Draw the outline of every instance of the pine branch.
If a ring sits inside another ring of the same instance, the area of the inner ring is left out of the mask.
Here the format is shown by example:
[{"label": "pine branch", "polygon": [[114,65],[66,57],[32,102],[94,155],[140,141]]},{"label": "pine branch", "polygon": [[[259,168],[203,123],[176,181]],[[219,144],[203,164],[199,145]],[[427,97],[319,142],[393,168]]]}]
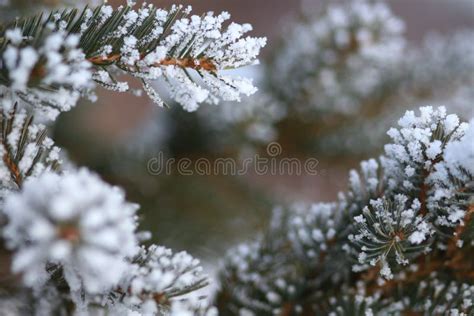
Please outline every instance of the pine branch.
[{"label": "pine branch", "polygon": [[[22,99],[39,107],[48,106],[55,108],[54,118],[58,111],[65,111],[75,104],[79,95],[91,94],[90,76],[98,84],[108,89],[121,92],[129,90],[128,83],[116,80],[114,75],[124,73],[143,80],[143,89],[160,107],[166,103],[162,99],[149,83],[160,79],[168,91],[168,96],[189,111],[194,111],[202,101],[215,103],[219,100],[240,100],[240,94],[252,94],[256,90],[249,80],[239,78],[233,79],[222,74],[222,70],[238,68],[255,63],[260,50],[265,44],[265,38],[242,37],[252,28],[247,24],[241,25],[233,23],[224,28],[224,23],[230,16],[225,12],[217,16],[209,13],[201,17],[190,15],[190,9],[175,5],[168,11],[145,4],[136,9],[130,6],[122,6],[116,9],[106,5],[91,9],[87,7],[82,10],[68,9],[17,20],[12,23],[0,26],[0,56],[4,61],[0,67],[0,83],[21,95],[21,89],[28,90]],[[67,70],[76,80],[68,82],[63,73],[60,79],[51,64],[51,44],[56,51],[55,60],[61,55],[63,71]],[[67,107],[54,102],[54,93],[66,90],[70,95]],[[21,68],[28,78],[17,78],[11,66],[14,62]],[[34,56],[36,60],[32,66],[23,58],[25,54]]]},{"label": "pine branch", "polygon": [[[170,308],[177,299],[182,298],[187,294],[198,290],[208,285],[207,276],[202,275],[198,260],[194,259],[185,252],[175,254],[169,249],[152,245],[148,249],[142,248],[140,252],[132,259],[129,273],[124,277],[119,287],[108,294],[112,306],[130,305],[130,308],[135,308],[140,310],[142,305],[151,300],[160,308]],[[166,282],[162,279],[155,276],[167,277]]]},{"label": "pine branch", "polygon": [[[360,173],[350,172],[350,192],[341,196],[337,203],[317,204],[307,208],[290,208],[280,219],[280,229],[267,231],[268,237],[247,248],[242,247],[230,252],[221,277],[224,286],[218,300],[221,310],[235,314],[243,310],[249,310],[263,315],[279,313],[298,313],[309,315],[321,313],[362,312],[386,314],[423,311],[430,314],[439,314],[450,311],[472,313],[473,304],[469,304],[474,281],[472,253],[473,235],[465,233],[472,228],[472,185],[474,178],[472,140],[474,128],[460,122],[456,116],[446,114],[444,108],[424,107],[419,117],[409,111],[399,122],[400,128],[388,131],[393,143],[385,145],[385,154],[380,159],[381,171],[375,160],[370,163],[364,162]],[[420,288],[421,298],[413,301],[412,287],[429,279],[438,282],[447,290],[454,291],[453,283],[464,290],[458,294],[468,298],[466,302],[442,297],[433,305],[424,305],[422,299],[429,302],[431,298],[425,288]],[[352,304],[356,296],[358,301],[363,305]]]},{"label": "pine branch", "polygon": [[[166,58],[153,64],[154,67],[167,66],[177,66],[183,68],[189,68],[195,70],[202,70],[212,72],[216,72],[217,68],[210,59],[202,58],[196,60],[191,58]],[[110,56],[99,56],[86,59],[93,64],[98,66],[109,65],[120,60],[121,56],[119,55],[114,55]],[[144,59],[144,56],[140,56],[140,61]]]}]

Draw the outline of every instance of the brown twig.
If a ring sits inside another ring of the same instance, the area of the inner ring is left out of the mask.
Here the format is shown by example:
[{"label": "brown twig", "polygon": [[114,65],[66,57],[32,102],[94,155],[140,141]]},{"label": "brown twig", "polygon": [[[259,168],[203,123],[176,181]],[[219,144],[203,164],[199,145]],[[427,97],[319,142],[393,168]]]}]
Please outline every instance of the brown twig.
[{"label": "brown twig", "polygon": [[7,151],[3,156],[3,160],[5,164],[10,172],[12,178],[19,188],[21,187],[23,182],[23,178],[19,169],[18,165],[11,159],[10,155]]},{"label": "brown twig", "polygon": [[[154,67],[165,66],[177,66],[182,68],[186,68],[193,69],[198,71],[203,70],[211,72],[216,72],[217,68],[215,64],[212,60],[208,58],[203,57],[198,59],[188,58],[166,58],[162,60],[158,61],[153,64]],[[116,62],[121,59],[121,54],[115,54],[108,56],[97,56],[86,59],[93,64],[99,66],[108,65]],[[39,63],[33,69],[31,74],[32,78],[43,78],[46,74],[44,67],[44,65]],[[143,55],[139,58],[143,59],[146,55]]]},{"label": "brown twig", "polygon": [[[190,68],[196,70],[204,70],[212,72],[216,72],[217,68],[213,61],[208,58],[203,57],[198,59],[188,58],[166,58],[153,64],[155,67],[162,66],[168,66],[172,65],[184,68]],[[104,56],[99,56],[88,58],[88,61],[96,65],[101,65],[113,63],[118,61],[122,58],[120,54],[114,54],[116,55]],[[140,59],[142,59],[146,56],[142,55]]]},{"label": "brown twig", "polygon": [[420,209],[420,213],[423,217],[424,216],[427,214],[427,209],[426,204],[428,187],[426,183],[426,180],[430,173],[429,171],[425,170],[424,169],[423,173],[421,186],[419,196],[419,200],[421,205]]}]

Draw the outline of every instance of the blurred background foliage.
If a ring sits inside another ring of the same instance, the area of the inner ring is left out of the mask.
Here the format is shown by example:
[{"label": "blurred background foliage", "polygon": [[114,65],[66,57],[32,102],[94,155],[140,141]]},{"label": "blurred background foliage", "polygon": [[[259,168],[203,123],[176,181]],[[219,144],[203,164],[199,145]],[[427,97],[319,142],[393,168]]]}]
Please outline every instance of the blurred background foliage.
[{"label": "blurred background foliage", "polygon": [[[180,4],[191,4],[196,13],[209,10],[231,12],[235,21],[252,23],[255,34],[268,36],[269,42],[259,65],[246,70],[254,77],[261,91],[239,104],[233,103],[202,107],[195,113],[184,112],[180,107],[158,108],[145,97],[110,93],[99,89],[98,103],[84,103],[61,116],[53,135],[59,146],[66,148],[70,159],[79,165],[85,165],[98,172],[108,181],[125,187],[130,199],[141,204],[143,212],[142,228],[152,231],[157,241],[178,250],[185,249],[213,265],[222,256],[226,248],[250,236],[265,225],[274,203],[298,200],[333,201],[338,191],[343,190],[347,171],[357,165],[360,159],[371,156],[381,151],[386,129],[407,109],[420,105],[446,105],[466,119],[473,116],[474,50],[474,4],[468,0],[395,0],[386,2],[391,9],[392,26],[386,21],[366,25],[355,19],[347,34],[339,34],[331,21],[326,5],[332,1],[241,0],[235,1],[175,1]],[[209,175],[205,176],[153,175],[147,171],[148,161],[162,151],[166,157],[191,159],[228,157],[243,158],[258,153],[265,157],[267,143],[277,140],[283,147],[282,157],[295,157],[302,160],[310,157],[319,159],[318,176],[260,175],[251,172],[244,176]],[[0,0],[0,5],[13,6],[17,11],[1,10],[1,19],[13,19],[13,14],[66,5],[84,5],[86,1],[36,1]],[[386,55],[365,55],[364,45],[357,42],[360,29],[368,31],[373,44],[383,43]],[[353,86],[367,79],[376,80],[362,92]],[[151,1],[160,6],[168,7],[173,1]],[[329,32],[314,32],[326,22]],[[121,1],[108,1],[117,6]],[[336,90],[330,83],[340,84]],[[378,36],[388,30],[387,36]]]}]

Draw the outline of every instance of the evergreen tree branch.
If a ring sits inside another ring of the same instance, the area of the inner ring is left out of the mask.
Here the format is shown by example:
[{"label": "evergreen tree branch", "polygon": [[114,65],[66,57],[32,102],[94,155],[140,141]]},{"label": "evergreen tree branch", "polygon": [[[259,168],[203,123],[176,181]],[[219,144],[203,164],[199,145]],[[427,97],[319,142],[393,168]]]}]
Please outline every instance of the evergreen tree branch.
[{"label": "evergreen tree branch", "polygon": [[[106,5],[91,9],[87,7],[82,10],[68,9],[21,19],[9,24],[0,26],[0,56],[5,60],[0,66],[0,83],[14,90],[24,87],[36,93],[37,99],[23,98],[28,103],[51,106],[62,112],[74,105],[77,100],[77,93],[84,95],[90,94],[91,88],[89,76],[98,84],[108,89],[121,92],[129,90],[128,83],[116,81],[115,76],[124,73],[142,80],[144,90],[160,107],[166,103],[155,91],[148,82],[159,80],[164,82],[169,93],[168,97],[179,103],[187,110],[194,111],[201,102],[215,103],[221,100],[240,100],[240,94],[252,94],[256,90],[249,80],[222,75],[222,70],[238,68],[255,63],[260,50],[265,44],[265,38],[243,37],[251,28],[249,24],[240,25],[232,22],[224,29],[224,23],[230,16],[225,12],[215,17],[211,12],[201,17],[190,15],[190,8],[175,5],[168,11],[145,4],[135,10],[132,6],[122,6],[116,9]],[[51,67],[51,49],[56,50],[55,61],[62,55],[62,71],[69,70],[76,80],[68,82],[62,73],[60,79],[56,69]],[[51,93],[63,89],[71,94],[68,106],[55,105]],[[28,77],[20,82],[10,67],[14,63],[19,63]],[[23,58],[26,53],[37,60],[31,65]],[[58,36],[62,37],[63,44],[58,46]],[[51,90],[45,95],[42,89]]]},{"label": "evergreen tree branch", "polygon": [[[336,203],[313,205],[307,208],[291,208],[282,215],[276,215],[278,225],[274,225],[265,233],[269,236],[249,246],[230,251],[221,278],[223,287],[217,301],[222,311],[232,314],[247,310],[264,315],[298,313],[305,315],[334,312],[338,315],[357,313],[401,314],[405,313],[440,314],[446,312],[471,313],[474,306],[470,303],[474,281],[474,263],[472,256],[473,235],[467,232],[472,229],[472,182],[474,178],[472,142],[474,128],[459,122],[456,116],[446,115],[444,108],[424,107],[419,117],[409,111],[399,122],[400,128],[388,131],[393,143],[385,145],[385,154],[380,159],[380,171],[376,161],[363,163],[361,172],[350,172],[350,190]],[[435,303],[428,305],[436,286],[450,292],[461,289],[459,294],[467,300],[451,300],[450,296],[440,296]],[[410,290],[418,285],[422,297]]]}]

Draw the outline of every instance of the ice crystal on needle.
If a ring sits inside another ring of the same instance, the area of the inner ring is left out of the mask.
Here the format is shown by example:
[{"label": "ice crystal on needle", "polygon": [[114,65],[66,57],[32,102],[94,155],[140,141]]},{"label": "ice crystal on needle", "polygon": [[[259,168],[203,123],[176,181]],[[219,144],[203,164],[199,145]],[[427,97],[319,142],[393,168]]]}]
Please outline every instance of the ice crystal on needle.
[{"label": "ice crystal on needle", "polygon": [[391,128],[387,133],[394,143],[385,145],[385,154],[382,158],[382,163],[385,170],[388,185],[393,188],[400,186],[408,190],[413,190],[419,182],[426,180],[421,175],[430,173],[437,161],[442,155],[444,148],[448,142],[458,140],[464,133],[468,125],[465,123],[460,124],[457,116],[453,114],[447,115],[445,107],[434,108],[429,106],[420,108],[421,116],[416,116],[414,111],[409,111],[398,121],[399,129]]}]

